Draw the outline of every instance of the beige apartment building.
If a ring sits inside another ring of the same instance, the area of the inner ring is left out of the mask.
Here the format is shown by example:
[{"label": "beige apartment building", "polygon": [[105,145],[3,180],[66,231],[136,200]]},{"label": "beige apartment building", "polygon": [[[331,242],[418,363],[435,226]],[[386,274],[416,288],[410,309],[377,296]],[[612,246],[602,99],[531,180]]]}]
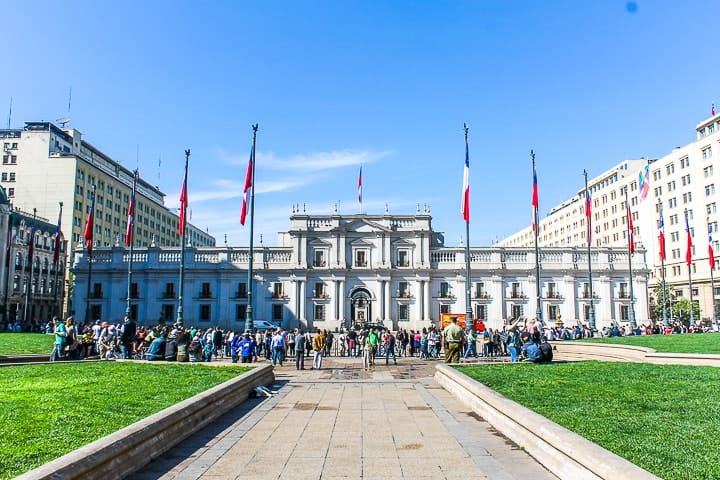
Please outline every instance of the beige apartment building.
[{"label": "beige apartment building", "polygon": [[[118,242],[124,242],[129,198],[132,192],[133,172],[82,139],[82,134],[76,129],[58,127],[50,122],[26,122],[24,129],[0,130],[0,140],[3,146],[0,184],[6,189],[8,199],[13,205],[26,211],[37,208],[39,215],[52,220],[58,218],[59,202],[63,203],[62,230],[72,245],[76,245],[82,238],[94,188],[96,199],[94,242],[99,246],[111,246]],[[147,246],[154,242],[160,246],[178,246],[180,241],[178,233],[178,215],[164,206],[165,194],[142,178],[137,183],[135,237],[136,246]],[[188,225],[187,241],[196,246],[215,246],[214,237],[192,225]]]},{"label": "beige apartment building", "polygon": [[[625,201],[626,188],[631,208],[636,243],[647,249],[647,266],[652,272],[647,286],[650,290],[662,280],[662,267],[659,255],[659,211],[662,203],[666,242],[665,281],[673,287],[676,296],[690,298],[690,277],[686,261],[687,239],[685,228],[685,214],[686,210],[693,244],[691,272],[693,300],[699,303],[702,320],[714,319],[713,297],[716,304],[720,293],[720,283],[716,288],[713,296],[708,245],[712,233],[713,248],[716,255],[720,252],[717,205],[720,201],[720,166],[717,161],[720,148],[720,114],[704,120],[695,127],[695,140],[681,147],[673,148],[667,155],[655,160],[627,160],[589,181],[588,186],[592,201],[592,246],[615,247],[628,246]],[[539,221],[539,246],[568,247],[586,246],[585,187],[580,184],[576,195],[551,210],[547,216]],[[534,245],[534,234],[532,228],[528,227],[500,241],[497,245],[523,247]],[[641,201],[639,187],[639,172],[649,164],[649,191],[645,199]],[[717,270],[712,274],[717,277]]]}]

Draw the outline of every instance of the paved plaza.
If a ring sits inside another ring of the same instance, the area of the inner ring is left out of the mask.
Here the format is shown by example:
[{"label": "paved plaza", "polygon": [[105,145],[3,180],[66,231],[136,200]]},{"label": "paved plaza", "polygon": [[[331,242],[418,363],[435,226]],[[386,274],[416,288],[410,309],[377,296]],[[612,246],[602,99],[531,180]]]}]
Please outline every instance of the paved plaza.
[{"label": "paved plaza", "polygon": [[439,386],[433,379],[435,362],[401,358],[396,365],[384,366],[384,359],[369,371],[363,371],[361,359],[326,357],[323,370],[309,370],[297,371],[289,361],[276,369],[275,394],[270,398],[251,399],[201,432],[194,435],[131,477],[140,480],[159,479],[349,479],[372,478],[401,479],[526,479],[543,480],[556,478],[535,460],[505,438]]}]

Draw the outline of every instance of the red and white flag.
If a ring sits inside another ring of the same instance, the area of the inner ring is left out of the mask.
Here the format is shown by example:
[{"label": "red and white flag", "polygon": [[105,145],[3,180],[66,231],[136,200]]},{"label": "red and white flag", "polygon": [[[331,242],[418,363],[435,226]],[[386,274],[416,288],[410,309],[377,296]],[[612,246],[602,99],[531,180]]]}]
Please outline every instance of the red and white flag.
[{"label": "red and white flag", "polygon": [[362,170],[362,164],[360,167],[358,181],[358,201],[361,205],[362,204],[363,198],[363,194],[362,189],[363,185]]},{"label": "red and white flag", "polygon": [[253,166],[254,160],[254,153],[252,149],[246,173],[246,177],[243,192],[243,199],[241,211],[240,220],[241,225],[244,225],[246,220],[248,209],[249,200],[249,196],[253,183],[253,174],[254,170]]},{"label": "red and white flag", "polygon": [[659,233],[659,242],[660,258],[664,261],[666,258],[665,241],[664,222],[662,210],[662,204],[659,204],[659,212],[660,216],[658,225]]},{"label": "red and white flag", "polygon": [[462,203],[462,214],[465,221],[469,223],[470,217],[470,195],[469,172],[469,154],[467,142],[466,143],[466,154],[464,168],[463,180]]},{"label": "red and white flag", "polygon": [[630,253],[632,254],[635,253],[634,231],[632,215],[629,204],[627,206],[628,232],[628,237]]}]

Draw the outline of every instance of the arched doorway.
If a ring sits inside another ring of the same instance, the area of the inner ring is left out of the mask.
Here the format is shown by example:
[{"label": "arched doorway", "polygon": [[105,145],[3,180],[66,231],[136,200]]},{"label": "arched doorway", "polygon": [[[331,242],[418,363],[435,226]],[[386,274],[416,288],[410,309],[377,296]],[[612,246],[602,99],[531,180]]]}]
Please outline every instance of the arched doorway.
[{"label": "arched doorway", "polygon": [[370,293],[365,288],[359,288],[352,293],[351,298],[351,317],[353,325],[362,324],[372,321],[372,301]]}]

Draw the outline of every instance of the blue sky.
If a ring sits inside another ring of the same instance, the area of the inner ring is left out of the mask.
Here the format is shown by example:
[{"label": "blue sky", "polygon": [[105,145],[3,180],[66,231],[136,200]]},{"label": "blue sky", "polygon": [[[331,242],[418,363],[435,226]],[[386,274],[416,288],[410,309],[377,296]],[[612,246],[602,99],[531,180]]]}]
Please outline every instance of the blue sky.
[{"label": "blue sky", "polygon": [[470,125],[471,245],[487,245],[530,224],[532,179],[529,150],[536,152],[542,214],[580,189],[585,168],[592,178],[626,158],[658,157],[694,139],[694,126],[709,115],[711,102],[720,100],[717,36],[720,2],[683,1],[387,1],[127,1],[60,2],[8,0],[2,4],[3,65],[0,69],[0,117],[4,128],[11,96],[13,100],[12,127],[21,127],[24,121],[53,120],[67,115],[68,91],[72,88],[71,123],[87,140],[167,192],[167,207],[178,207],[185,148],[191,148],[189,195],[193,223],[232,245],[248,245],[248,228],[239,225],[242,190],[254,123],[259,123],[256,181],[256,238],[274,246],[277,232],[287,230],[293,204],[305,205],[307,213],[330,214],[338,201],[340,213],[358,213],[357,174],[363,163],[364,212],[414,214],[417,204],[430,204],[434,229],[445,232],[447,246],[458,245],[466,230],[459,210],[464,156],[463,122]]}]

